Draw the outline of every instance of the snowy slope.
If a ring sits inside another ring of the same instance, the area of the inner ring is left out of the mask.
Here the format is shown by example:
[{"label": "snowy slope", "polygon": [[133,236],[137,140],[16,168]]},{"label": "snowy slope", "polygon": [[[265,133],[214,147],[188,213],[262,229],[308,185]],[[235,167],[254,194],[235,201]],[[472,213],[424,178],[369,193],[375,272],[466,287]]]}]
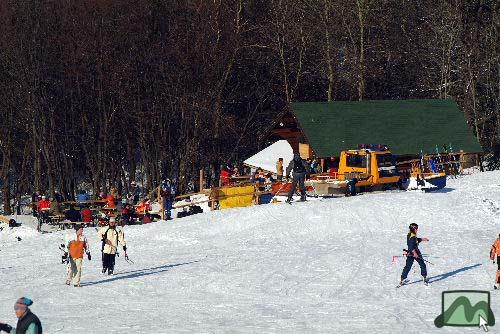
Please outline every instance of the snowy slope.
[{"label": "snowy slope", "polygon": [[[475,174],[449,181],[447,188],[435,193],[407,192],[388,192],[294,204],[274,204],[207,213],[167,222],[125,228],[130,257],[136,264],[127,264],[122,257],[117,259],[116,275],[108,277],[100,274],[100,245],[94,229],[84,231],[91,242],[93,258],[91,262],[84,261],[82,288],[64,286],[65,266],[60,264],[58,246],[65,232],[38,235],[25,226],[21,242],[15,239],[12,231],[0,231],[0,321],[15,324],[13,302],[24,294],[34,300],[33,311],[41,317],[46,333],[396,333],[456,333],[479,332],[477,328],[435,328],[433,322],[441,310],[441,292],[445,290],[466,289],[490,290],[493,284],[496,267],[488,259],[489,247],[500,231],[500,171]],[[403,265],[402,260],[391,264],[391,256],[400,254],[405,242],[407,227],[413,221],[420,225],[419,235],[431,238],[421,248],[435,265],[428,267],[432,285],[425,289],[417,272],[409,272],[413,284],[395,289]],[[492,309],[500,320],[500,292],[492,292]]]}]

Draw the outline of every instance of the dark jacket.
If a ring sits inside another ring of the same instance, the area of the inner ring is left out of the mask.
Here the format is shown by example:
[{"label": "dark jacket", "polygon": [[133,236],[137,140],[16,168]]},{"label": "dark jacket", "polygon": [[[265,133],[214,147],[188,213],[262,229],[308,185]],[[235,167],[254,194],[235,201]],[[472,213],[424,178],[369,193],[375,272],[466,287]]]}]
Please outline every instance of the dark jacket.
[{"label": "dark jacket", "polygon": [[27,313],[21,318],[18,320],[16,328],[16,334],[25,334],[29,326],[33,323],[34,323],[37,328],[38,332],[38,334],[42,334],[42,326],[40,321],[39,318],[28,309]]},{"label": "dark jacket", "polygon": [[74,209],[70,209],[65,213],[66,218],[72,222],[77,222],[81,221],[81,219],[80,212]]},{"label": "dark jacket", "polygon": [[410,233],[407,234],[407,249],[409,256],[413,256],[413,250],[415,250],[419,257],[421,257],[421,253],[419,249],[418,250],[418,245],[421,241],[422,239],[416,237],[416,234],[410,232]]},{"label": "dark jacket", "polygon": [[289,176],[291,171],[293,171],[293,173],[304,173],[309,174],[310,172],[310,167],[308,163],[304,160],[302,159],[298,160],[292,159],[294,160],[291,160],[286,170],[286,175]]}]

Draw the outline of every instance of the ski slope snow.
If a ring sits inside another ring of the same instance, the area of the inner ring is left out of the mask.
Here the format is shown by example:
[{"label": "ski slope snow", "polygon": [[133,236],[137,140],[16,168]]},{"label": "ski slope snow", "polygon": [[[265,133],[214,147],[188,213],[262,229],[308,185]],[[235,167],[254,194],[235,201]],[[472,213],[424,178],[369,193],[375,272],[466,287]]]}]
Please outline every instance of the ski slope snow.
[{"label": "ski slope snow", "polygon": [[[66,268],[60,262],[59,246],[68,230],[40,235],[27,226],[0,231],[0,321],[15,325],[14,301],[22,295],[34,299],[33,311],[41,318],[45,333],[458,333],[478,332],[478,328],[435,328],[433,321],[441,313],[441,291],[463,289],[491,290],[496,268],[488,258],[490,246],[500,231],[500,171],[475,174],[450,180],[446,188],[433,193],[413,192],[388,192],[364,194],[356,197],[327,199],[289,205],[282,203],[211,212],[172,221],[124,227],[129,255],[135,264],[129,264],[121,257],[117,258],[115,276],[103,276],[100,272],[100,244],[94,228],[85,229],[85,234],[91,243],[92,261],[83,260],[82,288],[64,286]],[[410,272],[410,285],[395,289],[403,266],[403,258],[392,262],[392,255],[400,255],[405,246],[407,229],[411,221],[420,224],[419,234],[431,240],[420,247],[434,265],[428,265],[431,287],[424,287],[418,269]],[[491,291],[492,312],[500,319],[500,292]]]}]

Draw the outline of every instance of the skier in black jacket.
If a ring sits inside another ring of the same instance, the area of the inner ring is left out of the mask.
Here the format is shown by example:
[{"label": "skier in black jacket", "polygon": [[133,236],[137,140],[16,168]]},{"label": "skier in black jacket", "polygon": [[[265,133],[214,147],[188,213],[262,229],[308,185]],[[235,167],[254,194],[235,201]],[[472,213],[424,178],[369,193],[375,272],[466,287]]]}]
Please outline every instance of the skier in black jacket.
[{"label": "skier in black jacket", "polygon": [[32,305],[33,301],[30,299],[25,297],[21,297],[15,302],[14,309],[18,320],[16,328],[12,328],[9,324],[0,323],[0,332],[4,331],[7,333],[11,333],[14,329],[13,333],[18,334],[42,334],[42,327],[41,323],[39,319],[36,315],[32,313],[28,306]]},{"label": "skier in black jacket", "polygon": [[407,234],[407,238],[406,263],[401,276],[401,280],[400,285],[406,284],[408,274],[413,264],[414,260],[416,260],[420,267],[423,278],[426,285],[428,284],[427,273],[427,269],[421,253],[418,247],[419,243],[423,241],[427,241],[430,239],[424,238],[417,238],[418,224],[412,222],[409,226],[409,233]]},{"label": "skier in black jacket", "polygon": [[310,173],[310,166],[300,157],[299,153],[294,153],[293,161],[291,160],[286,170],[287,179],[290,178],[290,172],[293,171],[292,186],[288,194],[287,202],[290,203],[295,190],[298,183],[301,194],[301,200],[304,201],[306,200],[306,191],[304,183],[306,175]]}]

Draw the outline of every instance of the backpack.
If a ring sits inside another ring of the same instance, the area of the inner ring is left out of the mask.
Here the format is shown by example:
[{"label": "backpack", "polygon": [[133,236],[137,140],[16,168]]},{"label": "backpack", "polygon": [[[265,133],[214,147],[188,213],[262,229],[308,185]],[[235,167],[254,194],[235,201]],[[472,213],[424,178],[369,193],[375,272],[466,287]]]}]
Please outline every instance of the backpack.
[{"label": "backpack", "polygon": [[294,161],[293,172],[296,173],[304,173],[306,171],[302,160],[298,161]]}]

